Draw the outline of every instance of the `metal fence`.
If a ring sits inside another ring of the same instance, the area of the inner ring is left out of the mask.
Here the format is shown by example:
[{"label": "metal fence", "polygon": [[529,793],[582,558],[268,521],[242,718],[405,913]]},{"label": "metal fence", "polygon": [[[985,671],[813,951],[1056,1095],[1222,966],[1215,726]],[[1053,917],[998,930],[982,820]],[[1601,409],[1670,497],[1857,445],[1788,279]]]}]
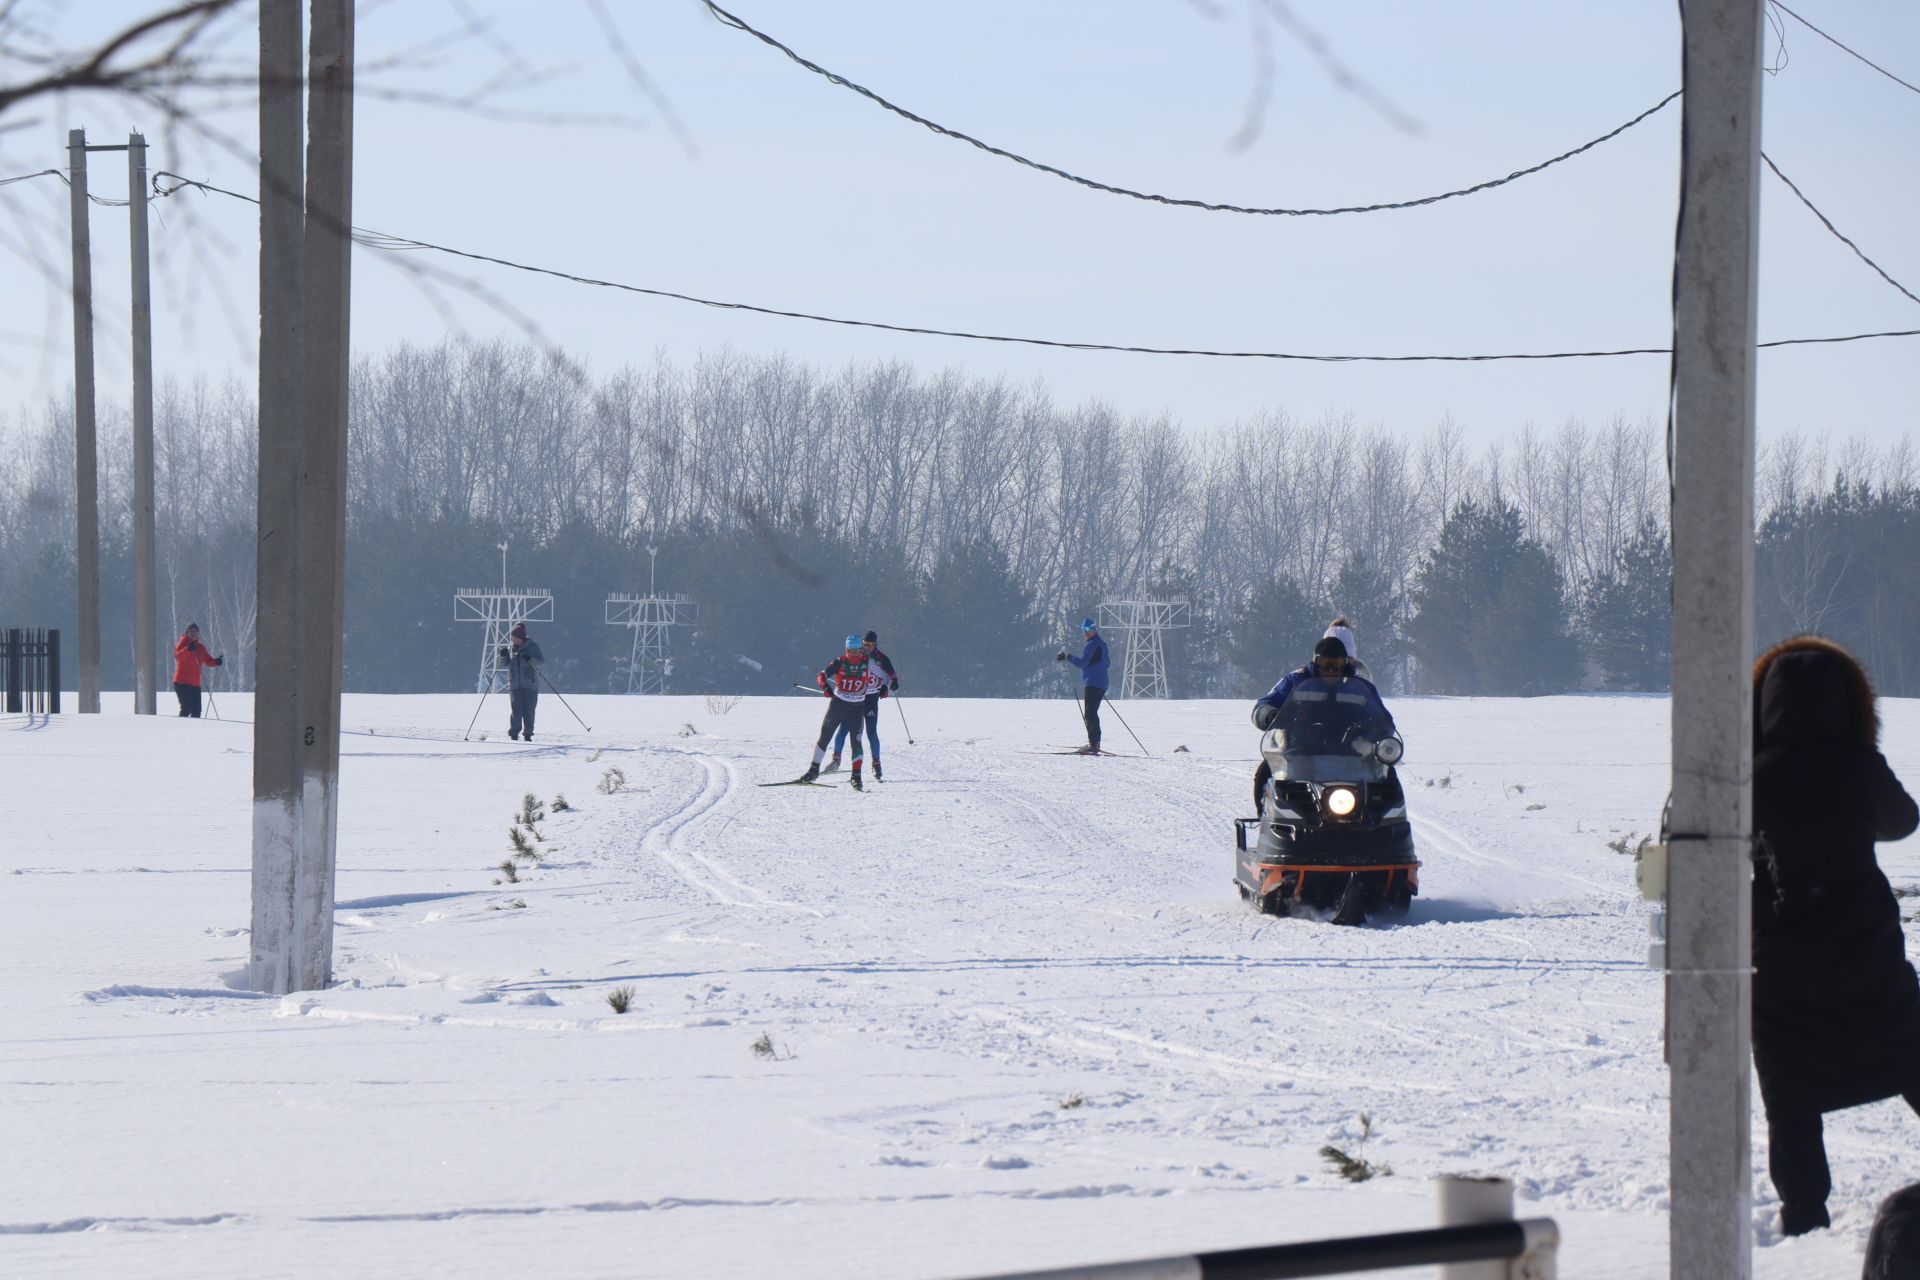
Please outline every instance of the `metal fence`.
[{"label": "metal fence", "polygon": [[10,628],[0,633],[0,689],[4,689],[4,711],[9,714],[60,714],[61,705],[60,630]]}]

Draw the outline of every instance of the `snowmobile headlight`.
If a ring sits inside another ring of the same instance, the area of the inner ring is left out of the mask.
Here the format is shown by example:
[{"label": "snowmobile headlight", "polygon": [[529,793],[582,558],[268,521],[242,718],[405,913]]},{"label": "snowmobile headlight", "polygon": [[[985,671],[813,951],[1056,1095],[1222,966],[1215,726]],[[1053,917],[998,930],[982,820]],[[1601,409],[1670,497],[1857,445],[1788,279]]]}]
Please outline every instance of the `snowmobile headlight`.
[{"label": "snowmobile headlight", "polygon": [[1358,797],[1353,789],[1345,787],[1328,788],[1324,798],[1324,806],[1329,815],[1336,818],[1344,818],[1352,815],[1358,805]]},{"label": "snowmobile headlight", "polygon": [[1404,750],[1403,742],[1395,736],[1387,736],[1377,743],[1375,749],[1376,758],[1386,765],[1394,765],[1402,758]]}]

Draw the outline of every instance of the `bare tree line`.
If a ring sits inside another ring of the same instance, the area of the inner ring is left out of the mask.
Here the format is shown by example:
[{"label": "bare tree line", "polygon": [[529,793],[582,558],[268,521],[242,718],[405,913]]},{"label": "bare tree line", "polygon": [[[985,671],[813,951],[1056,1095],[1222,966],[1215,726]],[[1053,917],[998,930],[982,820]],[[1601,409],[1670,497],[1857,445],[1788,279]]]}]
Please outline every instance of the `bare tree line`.
[{"label": "bare tree line", "polygon": [[[1101,598],[1189,583],[1223,619],[1258,586],[1284,576],[1324,600],[1345,565],[1360,560],[1405,594],[1448,514],[1464,499],[1510,503],[1574,591],[1603,571],[1645,524],[1665,524],[1665,450],[1658,423],[1575,418],[1473,450],[1461,425],[1446,417],[1416,436],[1334,413],[1309,421],[1275,409],[1214,429],[1184,428],[1165,414],[1126,414],[1101,401],[1059,406],[1044,388],[946,370],[926,374],[899,360],[821,369],[782,356],[711,351],[682,366],[661,357],[582,381],[579,368],[526,344],[498,342],[399,348],[357,360],[352,381],[350,519],[378,516],[395,528],[450,522],[546,542],[581,526],[618,539],[689,530],[726,531],[755,516],[772,529],[806,520],[851,541],[884,543],[924,570],[956,541],[991,536],[1049,616],[1076,618]],[[171,626],[193,617],[228,639],[243,676],[252,628],[255,429],[250,390],[236,384],[164,386],[156,406],[163,607]],[[4,432],[17,465],[0,472],[0,586],[52,546],[72,556],[71,409],[51,404],[15,413]],[[1915,483],[1914,453],[1904,441],[1887,449],[1790,435],[1762,450],[1759,518],[1826,488],[1835,474],[1894,489]],[[109,547],[127,538],[130,447],[124,410],[102,409],[102,504]],[[487,577],[492,540],[475,537],[474,577]]]}]

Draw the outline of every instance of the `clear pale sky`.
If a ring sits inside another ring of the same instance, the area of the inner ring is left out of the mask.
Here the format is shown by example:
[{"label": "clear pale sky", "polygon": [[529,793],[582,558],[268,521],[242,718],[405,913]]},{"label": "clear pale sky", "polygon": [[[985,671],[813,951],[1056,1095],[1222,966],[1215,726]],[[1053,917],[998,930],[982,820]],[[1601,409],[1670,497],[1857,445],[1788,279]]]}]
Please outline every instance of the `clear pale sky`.
[{"label": "clear pale sky", "polygon": [[[811,75],[688,0],[607,0],[632,47],[698,148],[692,156],[622,67],[584,3],[467,0],[498,42],[553,79],[487,100],[492,107],[641,117],[642,130],[511,123],[364,94],[357,105],[357,224],[587,275],[784,308],[940,327],[1123,343],[1331,352],[1480,352],[1666,345],[1679,104],[1584,156],[1499,190],[1422,209],[1323,219],[1253,218],[1155,206],[1085,190],[935,136]],[[1257,75],[1248,0],[1113,0],[1107,3],[733,0],[727,7],[811,57],[916,111],[1010,149],[1115,184],[1223,201],[1294,206],[1404,199],[1502,176],[1605,132],[1679,87],[1678,20],[1673,2],[1588,4],[1497,0],[1450,6],[1294,0],[1292,7],[1352,69],[1425,127],[1410,137],[1333,81],[1295,39],[1273,30],[1274,89],[1256,142],[1233,149]],[[827,365],[881,357],[1047,384],[1062,403],[1092,397],[1203,429],[1275,407],[1309,418],[1331,410],[1418,434],[1449,412],[1479,441],[1566,419],[1659,416],[1667,382],[1664,358],[1458,366],[1302,365],[1050,351],[852,330],[727,313],[472,266],[461,268],[535,319],[549,337],[601,370],[728,345]],[[1920,96],[1884,79],[1783,15],[1788,63],[1765,83],[1764,146],[1816,203],[1894,276],[1920,293]],[[180,198],[154,206],[157,372],[251,379],[256,258],[252,207],[209,196],[184,218]],[[1870,273],[1771,176],[1762,175],[1761,339],[1920,327],[1920,309]],[[70,388],[70,321],[63,291],[17,251],[32,243],[62,283],[66,272],[65,188],[49,178],[0,191],[0,404],[8,412]],[[1920,338],[1761,353],[1760,426],[1894,440],[1914,427]],[[95,142],[146,131],[156,164],[248,192],[258,185],[243,161],[202,140],[174,155],[152,111],[98,94],[15,109],[0,124],[0,177],[64,164],[65,129],[82,124]],[[448,321],[383,254],[356,251],[353,341],[362,352],[443,338]],[[1908,80],[1920,83],[1920,8],[1887,0],[1798,0],[1798,12]],[[123,400],[127,383],[125,212],[93,210],[101,396]],[[359,36],[363,67],[463,26],[451,0],[363,2]],[[366,80],[388,88],[462,94],[502,70],[501,52],[468,39]],[[153,3],[41,1],[44,27],[77,43],[117,30]],[[454,293],[460,326],[473,336],[518,332],[495,311]],[[125,194],[123,157],[94,157],[94,191]],[[210,118],[248,148],[255,116],[245,104]],[[252,57],[252,24],[230,23],[233,56]]]}]

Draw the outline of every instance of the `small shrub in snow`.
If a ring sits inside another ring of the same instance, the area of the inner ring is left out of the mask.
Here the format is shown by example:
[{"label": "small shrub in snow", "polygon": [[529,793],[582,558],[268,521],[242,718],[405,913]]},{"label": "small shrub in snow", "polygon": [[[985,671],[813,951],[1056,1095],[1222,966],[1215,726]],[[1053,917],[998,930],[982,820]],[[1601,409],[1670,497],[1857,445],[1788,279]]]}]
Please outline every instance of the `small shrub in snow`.
[{"label": "small shrub in snow", "polygon": [[498,866],[507,883],[518,883],[517,864],[511,858],[503,860]]},{"label": "small shrub in snow", "polygon": [[505,903],[494,903],[487,908],[494,911],[525,909],[527,905],[524,899],[514,898]]},{"label": "small shrub in snow", "polygon": [[623,1015],[628,1012],[634,993],[633,987],[629,985],[622,985],[609,992],[606,998],[608,1003],[616,1014]]},{"label": "small shrub in snow", "polygon": [[678,736],[685,738],[689,738],[697,735],[698,731],[692,724],[686,722],[678,732]]},{"label": "small shrub in snow", "polygon": [[530,861],[537,861],[540,857],[518,827],[510,827],[509,835],[512,852],[509,862],[517,859],[524,859]]},{"label": "small shrub in snow", "polygon": [[597,746],[587,758],[587,763],[593,763],[598,761],[602,754],[605,748]]},{"label": "small shrub in snow", "polygon": [[619,791],[625,784],[626,780],[624,773],[617,767],[608,767],[597,786],[597,790],[604,795],[612,795]]},{"label": "small shrub in snow", "polygon": [[536,796],[531,793],[526,793],[523,798],[523,805],[517,820],[531,830],[536,822],[545,818],[545,810]]},{"label": "small shrub in snow", "polygon": [[704,700],[705,708],[709,714],[723,716],[727,714],[744,700],[741,695],[707,695]]},{"label": "small shrub in snow", "polygon": [[1078,1109],[1086,1104],[1086,1096],[1080,1092],[1075,1092],[1059,1103],[1059,1108],[1063,1110],[1071,1110]]},{"label": "small shrub in snow", "polygon": [[556,793],[551,805],[552,811],[556,813],[569,811],[572,807],[566,799],[563,794]]},{"label": "small shrub in snow", "polygon": [[1625,856],[1631,854],[1638,860],[1640,847],[1647,843],[1646,839],[1638,837],[1635,832],[1630,831],[1625,835],[1606,842],[1606,847],[1618,854]]},{"label": "small shrub in snow", "polygon": [[750,1046],[753,1054],[757,1057],[775,1061],[785,1061],[794,1057],[792,1052],[776,1045],[772,1040],[769,1032],[763,1032]]},{"label": "small shrub in snow", "polygon": [[1383,1162],[1376,1163],[1364,1157],[1364,1147],[1372,1132],[1371,1116],[1363,1112],[1358,1118],[1361,1126],[1361,1135],[1355,1154],[1350,1154],[1331,1143],[1321,1146],[1318,1154],[1343,1178],[1351,1182],[1363,1182],[1378,1176],[1391,1176],[1392,1168]]}]

